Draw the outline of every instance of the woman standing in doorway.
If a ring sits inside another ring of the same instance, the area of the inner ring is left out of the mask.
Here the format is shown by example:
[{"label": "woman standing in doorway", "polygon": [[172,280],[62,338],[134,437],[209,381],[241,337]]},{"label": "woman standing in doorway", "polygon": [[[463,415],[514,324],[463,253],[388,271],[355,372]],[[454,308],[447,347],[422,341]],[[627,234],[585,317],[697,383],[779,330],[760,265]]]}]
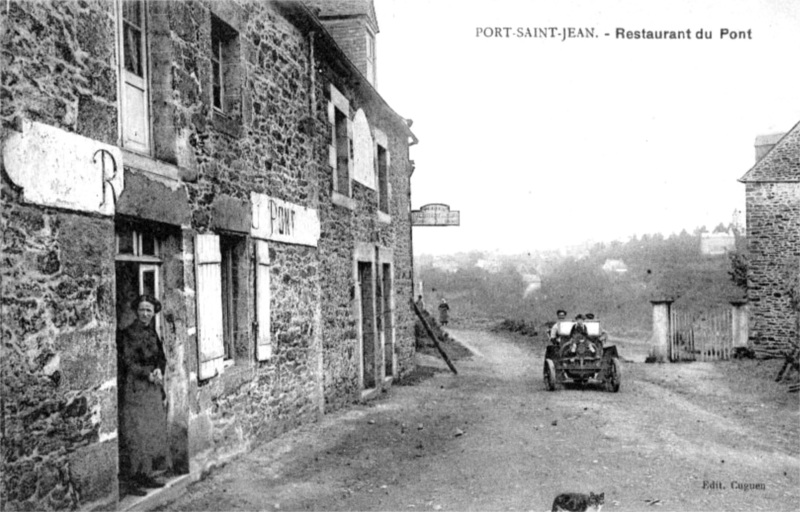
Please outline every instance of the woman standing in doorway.
[{"label": "woman standing in doorway", "polygon": [[121,411],[121,462],[120,467],[122,479],[126,485],[128,494],[143,494],[140,488],[163,487],[163,483],[154,479],[154,471],[159,468],[165,468],[168,454],[164,381],[166,358],[162,343],[156,331],[154,317],[161,309],[161,303],[152,296],[145,294],[137,297],[131,305],[137,316],[132,324],[120,332],[118,345],[122,383],[120,407]]}]

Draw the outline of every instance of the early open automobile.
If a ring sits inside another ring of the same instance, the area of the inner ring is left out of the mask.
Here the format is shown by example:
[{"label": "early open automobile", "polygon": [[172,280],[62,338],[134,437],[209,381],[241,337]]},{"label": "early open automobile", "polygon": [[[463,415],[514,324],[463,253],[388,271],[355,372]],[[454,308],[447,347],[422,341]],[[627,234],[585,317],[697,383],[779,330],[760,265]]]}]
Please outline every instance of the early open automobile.
[{"label": "early open automobile", "polygon": [[548,390],[553,391],[563,388],[564,383],[586,384],[592,382],[602,384],[607,391],[619,392],[621,379],[621,366],[616,346],[605,346],[606,336],[601,330],[599,321],[585,321],[587,334],[571,334],[573,321],[562,321],[557,323],[557,334],[546,348],[544,367],[544,381]]}]

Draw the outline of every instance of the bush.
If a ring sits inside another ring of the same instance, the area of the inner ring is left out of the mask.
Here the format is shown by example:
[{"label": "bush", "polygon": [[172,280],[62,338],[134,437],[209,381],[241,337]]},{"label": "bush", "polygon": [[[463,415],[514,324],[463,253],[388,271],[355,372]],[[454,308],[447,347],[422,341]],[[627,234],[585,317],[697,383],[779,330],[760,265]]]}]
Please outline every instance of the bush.
[{"label": "bush", "polygon": [[533,337],[539,335],[534,323],[521,320],[505,319],[497,325],[493,330],[498,331],[507,331],[521,334],[522,335]]}]

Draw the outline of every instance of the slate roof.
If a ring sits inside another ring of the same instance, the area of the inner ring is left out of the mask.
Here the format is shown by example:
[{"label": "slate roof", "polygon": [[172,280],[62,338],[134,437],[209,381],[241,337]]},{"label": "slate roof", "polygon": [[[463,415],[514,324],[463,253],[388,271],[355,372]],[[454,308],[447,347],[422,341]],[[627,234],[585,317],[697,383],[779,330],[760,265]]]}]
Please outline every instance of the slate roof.
[{"label": "slate roof", "polygon": [[753,182],[800,182],[800,121],[791,130],[778,141],[776,145],[739,180],[744,183]]},{"label": "slate roof", "polygon": [[366,17],[368,22],[375,33],[379,33],[378,23],[373,0],[302,0],[322,20],[333,18]]}]

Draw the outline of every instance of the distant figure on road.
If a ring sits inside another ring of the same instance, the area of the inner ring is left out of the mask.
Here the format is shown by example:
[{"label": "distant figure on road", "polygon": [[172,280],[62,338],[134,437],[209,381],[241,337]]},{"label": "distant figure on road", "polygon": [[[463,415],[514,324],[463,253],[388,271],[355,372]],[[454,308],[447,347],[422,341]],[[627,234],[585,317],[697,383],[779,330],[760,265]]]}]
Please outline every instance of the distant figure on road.
[{"label": "distant figure on road", "polygon": [[439,321],[442,326],[447,326],[449,319],[449,310],[450,308],[445,298],[442,298],[440,303],[438,307],[439,315]]},{"label": "distant figure on road", "polygon": [[559,322],[566,320],[567,311],[559,309],[557,312],[557,320],[553,324],[550,329],[549,334],[549,338],[551,342],[555,341],[557,337],[558,333],[558,326]]},{"label": "distant figure on road", "polygon": [[421,313],[425,311],[425,307],[422,295],[419,295],[416,302],[416,305],[420,312]]}]

